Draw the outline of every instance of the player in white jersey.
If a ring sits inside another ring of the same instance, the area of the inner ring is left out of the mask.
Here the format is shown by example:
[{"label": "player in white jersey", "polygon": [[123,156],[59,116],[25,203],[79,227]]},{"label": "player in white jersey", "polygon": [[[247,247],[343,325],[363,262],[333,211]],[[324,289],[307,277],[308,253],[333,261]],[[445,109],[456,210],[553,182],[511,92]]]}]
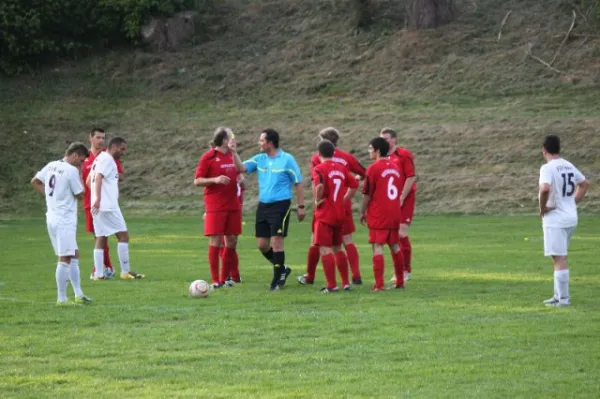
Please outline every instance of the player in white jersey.
[{"label": "player in white jersey", "polygon": [[543,221],[544,243],[545,256],[552,256],[554,266],[554,296],[544,302],[547,306],[556,307],[568,306],[570,302],[569,291],[569,271],[567,263],[567,252],[570,240],[578,221],[577,205],[583,198],[589,187],[589,183],[581,172],[572,164],[560,156],[560,137],[553,135],[547,135],[544,141],[542,153],[547,163],[541,167],[539,182],[539,203],[540,215]]},{"label": "player in white jersey", "polygon": [[90,155],[84,144],[75,142],[67,148],[63,159],[55,161],[49,163],[35,175],[31,182],[35,190],[45,196],[47,208],[46,217],[48,232],[55,254],[59,258],[55,275],[58,295],[57,305],[61,306],[71,304],[67,299],[67,286],[70,279],[75,293],[75,303],[88,303],[93,301],[83,294],[80,281],[79,254],[76,238],[77,222],[77,200],[83,198],[84,189],[81,179],[79,169],[82,162]]},{"label": "player in white jersey", "polygon": [[96,239],[94,254],[94,263],[95,269],[93,280],[104,280],[104,248],[106,244],[107,237],[113,234],[117,236],[118,242],[117,250],[121,269],[120,278],[127,280],[145,278],[143,274],[136,273],[130,270],[129,255],[129,237],[126,224],[118,204],[119,192],[119,174],[115,160],[124,155],[127,149],[127,143],[123,138],[115,137],[110,142],[106,151],[101,153],[96,157],[86,183],[90,185],[91,193],[91,209]]}]

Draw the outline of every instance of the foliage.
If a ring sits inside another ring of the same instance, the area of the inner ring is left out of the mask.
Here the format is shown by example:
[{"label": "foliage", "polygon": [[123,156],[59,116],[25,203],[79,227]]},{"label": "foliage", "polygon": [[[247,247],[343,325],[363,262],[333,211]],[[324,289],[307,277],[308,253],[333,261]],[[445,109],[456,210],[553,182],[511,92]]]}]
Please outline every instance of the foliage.
[{"label": "foliage", "polygon": [[194,7],[197,3],[192,0],[58,0],[54,1],[36,0],[27,1],[15,0],[5,0],[0,3],[0,47],[2,55],[0,62],[0,70],[10,75],[31,68],[60,56],[76,56],[91,49],[115,43],[137,43],[141,26],[151,16],[170,15],[180,10]]}]

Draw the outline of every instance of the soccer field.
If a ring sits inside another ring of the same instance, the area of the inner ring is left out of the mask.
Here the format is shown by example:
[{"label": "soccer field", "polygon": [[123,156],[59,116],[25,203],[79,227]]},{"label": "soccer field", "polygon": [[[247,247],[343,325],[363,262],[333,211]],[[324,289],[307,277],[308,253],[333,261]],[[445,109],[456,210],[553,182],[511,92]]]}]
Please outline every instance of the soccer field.
[{"label": "soccer field", "polygon": [[[600,217],[582,215],[570,247],[572,307],[560,309],[545,308],[541,301],[552,296],[552,268],[550,260],[543,257],[540,221],[538,217],[418,216],[410,234],[413,245],[413,277],[404,291],[368,292],[373,279],[366,229],[359,225],[355,238],[360,254],[364,285],[353,291],[327,295],[317,294],[325,279],[319,266],[315,286],[299,286],[295,278],[303,273],[311,222],[292,223],[286,245],[287,262],[294,270],[282,292],[267,292],[272,270],[255,248],[252,219],[248,219],[239,247],[242,284],[214,292],[206,299],[191,299],[186,292],[191,280],[209,278],[206,252],[207,240],[202,236],[201,215],[189,217],[129,218],[132,269],[148,276],[143,281],[114,280],[94,282],[88,280],[92,255],[92,241],[80,225],[79,241],[84,292],[96,301],[90,306],[56,308],[55,261],[42,219],[0,221],[0,239],[3,254],[0,281],[0,397],[341,397],[478,397],[596,398],[600,396],[600,316],[598,258]],[[386,279],[391,278],[392,266],[386,257]],[[111,237],[113,262],[117,261],[115,240]]]}]

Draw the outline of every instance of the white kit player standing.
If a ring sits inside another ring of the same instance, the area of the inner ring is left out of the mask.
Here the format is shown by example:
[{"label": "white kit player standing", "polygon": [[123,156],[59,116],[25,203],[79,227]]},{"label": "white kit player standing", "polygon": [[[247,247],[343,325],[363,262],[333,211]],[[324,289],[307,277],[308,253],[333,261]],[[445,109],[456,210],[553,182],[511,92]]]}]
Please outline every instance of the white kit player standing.
[{"label": "white kit player standing", "polygon": [[75,293],[75,304],[82,304],[89,303],[93,301],[83,294],[80,281],[79,254],[76,238],[77,222],[77,200],[83,198],[84,188],[81,180],[79,168],[84,160],[89,156],[89,152],[83,143],[76,142],[69,145],[62,160],[53,161],[49,163],[35,175],[31,182],[35,190],[45,196],[47,208],[46,218],[49,237],[58,260],[55,276],[57,285],[57,305],[61,306],[74,304],[67,299],[67,287],[70,279]]},{"label": "white kit player standing", "polygon": [[581,172],[571,163],[560,157],[560,137],[553,135],[547,135],[544,141],[542,153],[547,163],[541,167],[539,182],[539,201],[540,215],[543,221],[544,245],[544,255],[553,257],[554,273],[554,296],[544,302],[548,307],[561,307],[570,305],[569,286],[569,271],[567,263],[567,253],[571,236],[578,222],[577,205],[583,198],[590,184]]}]

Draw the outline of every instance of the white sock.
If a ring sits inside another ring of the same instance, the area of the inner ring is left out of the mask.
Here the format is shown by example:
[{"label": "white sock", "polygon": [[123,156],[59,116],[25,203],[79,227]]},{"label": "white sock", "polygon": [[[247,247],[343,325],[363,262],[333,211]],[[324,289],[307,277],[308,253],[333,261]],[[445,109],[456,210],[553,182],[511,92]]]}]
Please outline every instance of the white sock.
[{"label": "white sock", "polygon": [[558,288],[558,279],[556,277],[556,270],[554,273],[554,293],[553,298],[558,300],[559,299]]},{"label": "white sock", "polygon": [[80,271],[79,264],[79,259],[71,259],[71,262],[69,266],[70,270],[70,278],[76,297],[80,297],[84,295],[83,294],[81,287]]},{"label": "white sock", "polygon": [[556,282],[558,294],[558,299],[563,303],[570,303],[569,290],[569,269],[559,270],[554,272],[554,277]]},{"label": "white sock", "polygon": [[120,242],[119,242],[117,246],[118,255],[121,269],[121,274],[130,272],[129,253],[128,243]]},{"label": "white sock", "polygon": [[98,277],[103,277],[104,273],[104,250],[102,249],[94,249],[94,255],[93,253],[94,260],[95,276]]},{"label": "white sock", "polygon": [[56,271],[55,275],[57,286],[58,301],[63,302],[67,301],[67,289],[69,278],[69,265],[63,262],[58,262]]}]

